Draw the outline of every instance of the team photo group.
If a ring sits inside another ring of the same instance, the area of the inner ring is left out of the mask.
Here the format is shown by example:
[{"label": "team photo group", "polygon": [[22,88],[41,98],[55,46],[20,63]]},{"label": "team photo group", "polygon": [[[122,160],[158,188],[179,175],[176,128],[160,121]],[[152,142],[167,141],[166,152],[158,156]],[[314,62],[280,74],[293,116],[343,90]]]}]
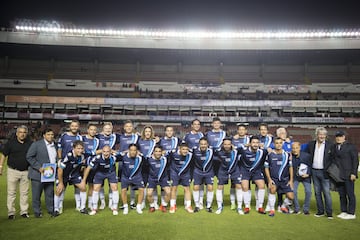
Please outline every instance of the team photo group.
[{"label": "team photo group", "polygon": [[[120,212],[125,216],[132,210],[139,214],[158,211],[173,214],[180,210],[192,213],[203,211],[210,213],[220,214],[224,211],[231,211],[242,216],[252,212],[274,217],[276,213],[312,215],[316,217],[355,219],[356,198],[354,188],[358,173],[358,152],[355,146],[347,141],[345,131],[337,130],[333,139],[329,138],[325,127],[314,128],[314,140],[304,143],[291,138],[285,127],[278,127],[274,133],[270,133],[267,123],[259,123],[256,134],[248,134],[247,124],[237,124],[237,130],[233,133],[225,132],[220,118],[214,117],[209,130],[202,132],[202,123],[196,118],[191,123],[191,129],[183,136],[177,137],[172,126],[165,126],[163,133],[156,133],[150,124],[136,130],[132,121],[124,121],[122,134],[114,133],[112,122],[105,122],[100,126],[89,124],[84,132],[80,132],[80,122],[76,119],[71,121],[66,131],[57,138],[54,130],[47,128],[43,131],[42,138],[33,142],[29,137],[29,128],[24,125],[17,127],[15,135],[2,146],[0,160],[0,175],[7,175],[7,198],[8,220],[14,220],[17,214],[16,207],[16,196],[19,196],[20,217],[29,218],[30,201],[34,217],[39,218],[43,217],[41,200],[44,193],[46,210],[51,217],[58,217],[70,209],[64,208],[65,191],[74,191],[75,207],[81,214],[96,215],[108,207],[115,216]],[[340,212],[333,212],[331,190],[337,191],[340,199]],[[310,208],[311,198],[315,198],[316,208]],[[299,185],[303,185],[304,193],[298,194]],[[45,180],[48,175],[54,175],[53,180]],[[229,202],[225,197],[230,196]]]}]

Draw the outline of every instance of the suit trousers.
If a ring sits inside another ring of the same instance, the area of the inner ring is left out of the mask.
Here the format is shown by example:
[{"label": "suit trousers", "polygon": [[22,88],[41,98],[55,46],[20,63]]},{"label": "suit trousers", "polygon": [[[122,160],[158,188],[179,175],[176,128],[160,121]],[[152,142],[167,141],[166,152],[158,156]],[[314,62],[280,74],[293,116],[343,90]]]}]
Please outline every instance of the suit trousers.
[{"label": "suit trousers", "polygon": [[44,191],[45,197],[45,202],[48,214],[53,214],[54,210],[54,184],[53,182],[45,183],[32,179],[31,184],[32,182],[32,204],[33,210],[35,215],[38,215],[42,213],[41,208],[41,196],[43,191]]}]

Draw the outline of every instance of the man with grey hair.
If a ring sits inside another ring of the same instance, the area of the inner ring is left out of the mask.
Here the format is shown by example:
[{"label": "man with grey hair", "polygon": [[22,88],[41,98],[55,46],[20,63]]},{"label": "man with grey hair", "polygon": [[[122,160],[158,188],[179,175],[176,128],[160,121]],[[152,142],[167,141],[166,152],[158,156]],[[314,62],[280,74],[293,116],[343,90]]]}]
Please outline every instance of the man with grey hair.
[{"label": "man with grey hair", "polygon": [[[315,131],[315,140],[309,142],[306,151],[311,155],[312,169],[312,177],[314,185],[315,199],[316,197],[317,213],[313,216],[318,217],[322,217],[326,213],[328,219],[333,219],[332,212],[332,199],[330,193],[330,183],[329,176],[326,170],[327,170],[331,163],[331,156],[330,152],[333,144],[327,140],[327,130],[323,127],[317,127]],[[323,198],[325,201],[325,208],[324,203]]]},{"label": "man with grey hair", "polygon": [[23,125],[17,128],[15,136],[7,142],[2,150],[2,153],[0,157],[0,176],[3,172],[3,166],[6,155],[8,159],[7,162],[7,197],[8,219],[11,220],[15,219],[16,210],[15,207],[15,203],[17,192],[17,187],[19,187],[20,205],[20,213],[21,217],[25,218],[29,218],[28,211],[29,206],[28,199],[29,188],[28,169],[29,165],[26,159],[26,154],[32,142],[28,137],[28,128]]}]

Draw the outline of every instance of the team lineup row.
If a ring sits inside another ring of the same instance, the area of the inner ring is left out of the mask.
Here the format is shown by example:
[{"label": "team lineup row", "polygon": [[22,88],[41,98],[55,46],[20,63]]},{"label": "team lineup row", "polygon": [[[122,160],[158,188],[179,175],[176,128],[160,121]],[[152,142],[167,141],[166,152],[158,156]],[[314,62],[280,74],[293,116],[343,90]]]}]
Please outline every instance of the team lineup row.
[{"label": "team lineup row", "polygon": [[[165,127],[165,136],[161,138],[155,137],[152,126],[145,126],[140,133],[135,133],[132,121],[124,122],[124,133],[119,135],[112,132],[112,123],[104,123],[102,132],[98,135],[96,125],[88,125],[87,134],[82,137],[79,133],[79,122],[75,120],[70,123],[68,132],[62,134],[56,147],[54,143],[54,133],[49,129],[44,132],[44,141],[53,147],[47,149],[50,162],[58,163],[55,196],[51,207],[51,199],[47,200],[47,209],[54,217],[61,214],[65,188],[69,183],[75,186],[76,207],[81,213],[93,215],[105,207],[103,188],[104,180],[107,179],[109,183],[109,206],[114,215],[118,215],[119,196],[121,195],[123,214],[128,214],[129,210],[127,191],[131,191],[130,208],[136,209],[137,213],[142,214],[146,197],[149,203],[149,211],[153,213],[157,209],[167,212],[176,213],[177,186],[182,185],[184,189],[184,202],[185,210],[190,213],[197,212],[204,208],[204,185],[206,185],[206,197],[205,208],[207,212],[212,212],[212,206],[215,190],[217,206],[215,214],[221,214],[224,208],[223,204],[224,186],[231,180],[230,200],[232,209],[236,209],[240,215],[250,213],[251,191],[249,187],[251,180],[256,186],[256,211],[263,214],[275,215],[276,193],[278,197],[279,210],[287,214],[292,207],[297,214],[302,210],[307,216],[310,212],[311,180],[313,178],[317,208],[316,216],[323,216],[326,210],[327,217],[332,219],[332,211],[329,181],[326,170],[334,154],[319,156],[318,151],[324,151],[318,143],[326,143],[326,129],[320,127],[316,129],[317,139],[307,144],[301,144],[288,138],[285,127],[277,129],[275,137],[268,133],[267,124],[259,124],[259,135],[249,136],[245,125],[239,124],[235,136],[226,136],[219,118],[213,118],[212,130],[204,134],[200,132],[201,122],[195,119],[191,124],[191,131],[181,140],[175,137],[173,128],[169,126]],[[30,163],[29,176],[32,182],[44,171],[38,163],[38,148],[32,143],[26,155],[26,159]],[[299,183],[303,183],[305,190],[305,197],[303,209],[300,208],[297,192]],[[33,200],[33,207],[35,216],[41,215],[39,203]],[[349,209],[341,209],[343,215],[355,215],[351,203]],[[157,186],[162,189],[161,203],[159,208]],[[267,187],[268,204],[265,210],[263,206]],[[45,192],[45,197],[51,197],[51,192],[46,194],[46,183],[41,183]],[[323,182],[329,184],[323,189],[316,187]],[[323,173],[318,179],[314,177],[320,169]],[[345,136],[344,132],[338,132],[336,139]],[[214,189],[214,176],[218,180],[216,189]],[[137,204],[135,204],[135,189],[138,193]],[[194,211],[191,205],[191,196],[195,204]],[[120,195],[117,184],[121,181],[121,190]],[[193,190],[191,195],[190,184],[193,179]],[[86,208],[87,197],[90,213]],[[325,207],[321,196],[325,196]],[[101,203],[98,207],[99,197]]]}]

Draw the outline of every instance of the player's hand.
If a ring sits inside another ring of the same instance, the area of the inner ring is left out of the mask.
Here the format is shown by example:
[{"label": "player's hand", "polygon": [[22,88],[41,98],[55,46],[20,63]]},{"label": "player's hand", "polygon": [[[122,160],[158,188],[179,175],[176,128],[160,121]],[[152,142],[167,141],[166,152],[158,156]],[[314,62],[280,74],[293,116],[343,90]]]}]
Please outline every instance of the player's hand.
[{"label": "player's hand", "polygon": [[356,176],[353,174],[350,175],[350,180],[353,181],[357,180],[356,179]]},{"label": "player's hand", "polygon": [[63,192],[64,188],[64,184],[63,183],[59,183],[56,188],[56,192],[58,196],[59,195]]},{"label": "player's hand", "polygon": [[308,178],[309,176],[309,174],[304,174],[300,176],[303,178]]},{"label": "player's hand", "polygon": [[293,182],[291,181],[289,181],[287,185],[290,186],[290,187],[293,191]]}]

